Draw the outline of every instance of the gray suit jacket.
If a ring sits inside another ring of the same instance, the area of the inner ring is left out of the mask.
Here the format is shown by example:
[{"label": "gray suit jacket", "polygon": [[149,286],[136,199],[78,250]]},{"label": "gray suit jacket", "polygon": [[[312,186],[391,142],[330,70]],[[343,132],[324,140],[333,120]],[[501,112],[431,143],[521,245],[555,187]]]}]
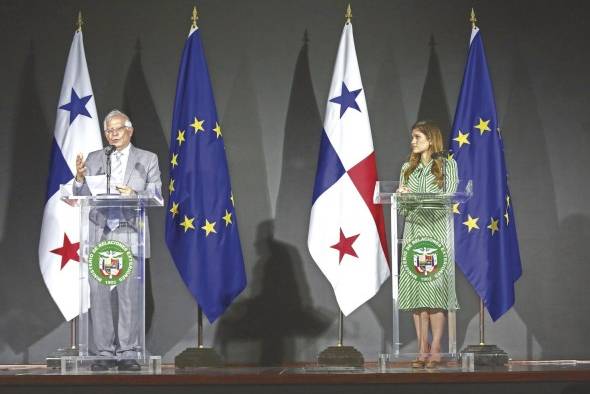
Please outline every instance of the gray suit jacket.
[{"label": "gray suit jacket", "polygon": [[[157,193],[161,196],[161,175],[158,163],[157,155],[151,152],[137,148],[131,144],[123,182],[139,194]],[[103,150],[98,150],[88,154],[86,161],[87,175],[102,175],[106,174],[106,156]],[[148,218],[146,216],[145,227],[145,257],[150,258],[150,242]],[[79,188],[74,182],[74,195],[92,195],[85,181]],[[98,226],[97,230],[101,232],[105,223],[100,223],[102,227]],[[103,218],[102,222],[106,220]]]}]

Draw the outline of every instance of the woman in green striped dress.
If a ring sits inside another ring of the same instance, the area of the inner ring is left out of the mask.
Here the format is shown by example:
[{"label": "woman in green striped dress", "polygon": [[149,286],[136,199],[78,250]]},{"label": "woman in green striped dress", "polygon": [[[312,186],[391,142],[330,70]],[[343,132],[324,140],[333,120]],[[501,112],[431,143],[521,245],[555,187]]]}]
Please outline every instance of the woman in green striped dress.
[{"label": "woman in green striped dress", "polygon": [[[413,318],[419,345],[420,357],[412,363],[413,367],[436,367],[440,360],[441,344],[447,312],[458,308],[455,290],[452,236],[453,224],[449,217],[449,206],[431,198],[429,202],[403,199],[400,195],[400,211],[405,217],[399,285],[399,309],[413,312]],[[401,168],[399,193],[430,193],[455,192],[457,185],[457,169],[456,162],[437,153],[442,151],[442,135],[438,125],[428,121],[419,121],[412,128],[411,152],[409,159]],[[432,339],[430,346],[428,340],[430,332]],[[432,354],[427,360],[427,353]]]}]

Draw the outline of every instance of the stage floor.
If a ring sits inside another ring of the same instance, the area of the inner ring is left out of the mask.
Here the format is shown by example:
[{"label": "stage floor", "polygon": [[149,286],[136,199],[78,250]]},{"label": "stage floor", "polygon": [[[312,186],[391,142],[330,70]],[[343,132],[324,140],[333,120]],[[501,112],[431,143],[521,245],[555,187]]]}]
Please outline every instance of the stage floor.
[{"label": "stage floor", "polygon": [[328,392],[341,393],[371,393],[390,392],[395,387],[405,393],[426,393],[434,390],[438,393],[523,393],[545,393],[590,394],[590,362],[521,362],[515,361],[500,369],[482,369],[471,372],[446,371],[442,369],[428,370],[413,370],[409,368],[389,368],[383,372],[379,371],[375,363],[367,363],[364,369],[319,368],[313,364],[301,364],[284,367],[264,367],[230,366],[222,368],[202,368],[187,370],[178,370],[172,365],[163,365],[160,374],[121,372],[85,373],[62,375],[60,371],[40,365],[0,365],[0,393],[31,393],[35,392],[54,393],[86,392],[91,394],[108,388],[110,392],[141,393],[163,392],[170,393],[183,393],[194,392],[197,388],[199,393],[302,393]]},{"label": "stage floor", "polygon": [[42,365],[0,365],[0,385],[19,383],[65,384],[79,382],[99,382],[103,384],[155,384],[176,382],[190,384],[296,384],[300,383],[313,384],[338,383],[349,384],[396,383],[491,382],[510,382],[533,381],[543,382],[558,381],[571,381],[590,382],[590,362],[570,361],[546,361],[540,362],[514,361],[502,368],[483,368],[470,372],[451,370],[443,368],[435,369],[413,369],[408,367],[388,368],[384,371],[379,371],[375,363],[366,363],[364,369],[320,367],[312,363],[280,367],[228,366],[221,368],[176,369],[170,364],[163,365],[161,373],[135,372],[85,372],[62,374],[59,369],[52,369]]}]

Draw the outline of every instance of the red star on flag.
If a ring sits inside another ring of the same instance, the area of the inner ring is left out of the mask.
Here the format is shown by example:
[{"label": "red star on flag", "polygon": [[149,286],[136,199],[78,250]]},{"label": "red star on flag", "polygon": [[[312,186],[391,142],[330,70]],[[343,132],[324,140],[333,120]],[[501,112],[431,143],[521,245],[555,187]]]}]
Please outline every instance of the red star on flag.
[{"label": "red star on flag", "polygon": [[339,242],[331,246],[331,248],[338,250],[340,254],[339,259],[339,263],[341,262],[345,254],[350,255],[354,257],[358,257],[355,251],[352,246],[353,244],[360,234],[354,235],[350,237],[346,237],[340,228],[340,238]]},{"label": "red star on flag", "polygon": [[66,233],[64,233],[63,245],[59,248],[50,251],[50,252],[61,256],[61,270],[70,260],[79,261],[79,256],[78,252],[79,246],[79,242],[75,243],[71,243]]}]

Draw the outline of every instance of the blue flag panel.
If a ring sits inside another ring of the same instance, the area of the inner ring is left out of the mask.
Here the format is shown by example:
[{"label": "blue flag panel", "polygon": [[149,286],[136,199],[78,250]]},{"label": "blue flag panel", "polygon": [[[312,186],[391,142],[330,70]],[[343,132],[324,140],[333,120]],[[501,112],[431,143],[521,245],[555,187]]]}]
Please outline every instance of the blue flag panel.
[{"label": "blue flag panel", "polygon": [[232,191],[224,146],[222,130],[218,118],[207,66],[200,38],[199,29],[194,29],[185,43],[179,70],[173,116],[170,146],[170,177],[166,224],[166,242],[182,279],[210,322],[215,321],[241,292],[246,287],[246,278]]},{"label": "blue flag panel", "polygon": [[515,301],[514,284],[521,274],[521,263],[515,223],[513,211],[514,207],[508,187],[503,145],[498,122],[492,85],[480,32],[476,27],[473,32],[468,57],[449,143],[449,149],[457,163],[460,180],[473,180],[474,195],[471,200],[455,208],[455,246],[456,262],[484,302],[493,320],[496,320],[512,307]]}]

